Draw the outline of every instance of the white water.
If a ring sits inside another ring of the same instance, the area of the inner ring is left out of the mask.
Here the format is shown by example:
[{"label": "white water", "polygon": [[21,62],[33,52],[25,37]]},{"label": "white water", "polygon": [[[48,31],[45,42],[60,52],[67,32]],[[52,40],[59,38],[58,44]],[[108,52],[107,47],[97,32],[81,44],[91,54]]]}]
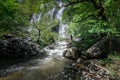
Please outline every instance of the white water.
[{"label": "white water", "polygon": [[67,29],[68,25],[63,22],[62,21],[62,16],[65,9],[66,8],[61,5],[63,5],[61,1],[59,4],[59,6],[60,8],[58,12],[57,13],[56,18],[60,21],[59,30],[59,37],[62,38],[66,38],[67,34]]},{"label": "white water", "polygon": [[53,18],[54,18],[56,8],[51,9],[49,12],[48,10],[48,14],[50,14],[52,19]]}]

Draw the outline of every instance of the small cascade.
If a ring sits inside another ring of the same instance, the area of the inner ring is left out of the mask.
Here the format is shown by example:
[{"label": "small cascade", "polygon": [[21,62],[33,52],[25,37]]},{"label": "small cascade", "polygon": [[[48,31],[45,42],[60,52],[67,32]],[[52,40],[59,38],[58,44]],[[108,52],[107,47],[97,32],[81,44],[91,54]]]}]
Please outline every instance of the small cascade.
[{"label": "small cascade", "polygon": [[[49,46],[45,48],[44,47],[45,51],[47,51],[50,57],[56,57],[60,59],[61,59],[65,58],[63,57],[63,53],[66,49],[67,51],[67,42],[63,41],[60,41],[55,44],[52,44],[49,48]],[[53,49],[50,49],[51,46]]]}]

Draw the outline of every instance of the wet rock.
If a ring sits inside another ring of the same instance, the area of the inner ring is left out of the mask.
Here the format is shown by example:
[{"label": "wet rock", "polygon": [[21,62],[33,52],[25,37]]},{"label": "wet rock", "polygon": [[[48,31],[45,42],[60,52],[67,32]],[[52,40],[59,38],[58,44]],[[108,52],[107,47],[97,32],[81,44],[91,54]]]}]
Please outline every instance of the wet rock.
[{"label": "wet rock", "polygon": [[86,60],[83,58],[78,58],[77,61],[78,63],[82,63]]},{"label": "wet rock", "polygon": [[78,58],[80,54],[79,55],[78,51],[76,47],[74,47],[67,49],[63,54],[64,57],[66,58],[75,60],[78,59]]},{"label": "wet rock", "polygon": [[[95,60],[90,60],[86,61],[83,61],[83,63],[74,63],[70,64],[65,67],[63,72],[56,77],[57,79],[58,80],[110,80],[110,74],[111,74],[108,70],[103,67]],[[55,80],[55,78],[52,79]]]},{"label": "wet rock", "polygon": [[8,35],[6,39],[6,35],[3,40],[0,40],[0,58],[11,58],[9,59],[14,58],[28,58],[32,56],[39,55],[41,55],[45,53],[45,51],[43,51],[41,47],[37,44],[32,42],[31,40],[26,38],[22,39],[23,38],[12,37]]},{"label": "wet rock", "polygon": [[2,34],[2,39],[9,39],[15,37],[11,34],[4,34],[3,36]]},{"label": "wet rock", "polygon": [[47,47],[49,49],[54,49],[55,48],[55,44],[52,44]]},{"label": "wet rock", "polygon": [[105,38],[100,41],[96,43],[92,46],[86,50],[85,55],[89,58],[102,58],[107,57],[107,55],[109,51],[108,44],[107,43],[107,39]]}]

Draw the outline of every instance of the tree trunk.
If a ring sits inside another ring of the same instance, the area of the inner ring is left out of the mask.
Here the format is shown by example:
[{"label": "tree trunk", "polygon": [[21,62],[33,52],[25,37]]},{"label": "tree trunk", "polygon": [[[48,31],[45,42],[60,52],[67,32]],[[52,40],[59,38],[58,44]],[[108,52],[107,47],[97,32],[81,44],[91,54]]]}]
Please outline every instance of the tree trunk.
[{"label": "tree trunk", "polygon": [[38,39],[35,41],[39,44],[40,39],[41,37],[41,33],[40,32],[42,31],[38,30]]}]

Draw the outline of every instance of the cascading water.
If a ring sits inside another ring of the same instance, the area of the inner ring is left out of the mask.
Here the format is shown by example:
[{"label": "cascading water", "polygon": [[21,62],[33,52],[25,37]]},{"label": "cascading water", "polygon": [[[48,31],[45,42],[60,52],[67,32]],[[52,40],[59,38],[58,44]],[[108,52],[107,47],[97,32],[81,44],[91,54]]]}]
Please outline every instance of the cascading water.
[{"label": "cascading water", "polygon": [[[66,59],[62,56],[64,51],[67,50],[67,42],[65,41],[58,41],[55,45],[55,43],[49,46],[44,48],[45,52],[46,50],[48,54],[48,57],[43,59],[39,58],[34,59],[27,62],[12,66],[5,71],[7,72],[11,72],[12,70],[12,72],[16,71],[15,74],[9,76],[9,79],[6,80],[48,80],[49,77],[54,75],[60,72],[64,69],[65,64],[68,62],[67,59]],[[64,23],[62,23],[62,15],[65,8],[63,6],[62,8],[62,3],[60,2],[59,4],[60,8],[57,12],[56,17],[59,21],[60,19],[59,33],[59,37],[65,38],[66,36],[66,31],[67,25]],[[41,15],[41,14],[37,16],[39,17],[35,17],[35,14],[33,17],[31,21],[39,21],[41,16]],[[55,8],[52,9],[52,10],[47,13],[50,13],[52,18],[53,18],[55,13],[54,14]],[[54,49],[50,49],[50,46],[54,47],[52,48]]]},{"label": "cascading water", "polygon": [[59,37],[61,38],[65,38],[66,37],[67,25],[68,24],[63,23],[62,20],[62,16],[65,9],[66,8],[62,6],[62,2],[60,2],[59,5],[60,8],[56,16],[56,18],[60,21],[59,30]]}]

